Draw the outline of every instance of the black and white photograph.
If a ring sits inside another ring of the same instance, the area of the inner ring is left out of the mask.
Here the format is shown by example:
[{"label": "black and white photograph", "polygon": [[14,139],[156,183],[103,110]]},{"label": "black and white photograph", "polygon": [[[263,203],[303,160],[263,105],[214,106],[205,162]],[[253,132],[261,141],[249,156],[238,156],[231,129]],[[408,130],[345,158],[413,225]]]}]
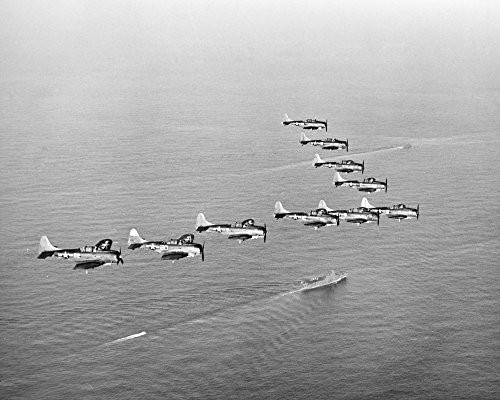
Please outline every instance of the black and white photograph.
[{"label": "black and white photograph", "polygon": [[486,0],[6,0],[0,2],[0,398],[7,400],[112,399],[363,400],[500,399],[500,1]]}]

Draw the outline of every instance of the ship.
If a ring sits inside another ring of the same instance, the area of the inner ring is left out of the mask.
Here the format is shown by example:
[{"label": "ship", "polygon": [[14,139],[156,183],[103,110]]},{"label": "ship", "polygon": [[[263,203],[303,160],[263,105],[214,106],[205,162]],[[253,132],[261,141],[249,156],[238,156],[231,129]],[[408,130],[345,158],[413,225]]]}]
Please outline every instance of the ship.
[{"label": "ship", "polygon": [[333,269],[331,272],[325,275],[311,278],[306,278],[301,280],[300,282],[303,286],[299,291],[307,291],[320,288],[326,287],[330,287],[339,283],[347,279],[347,272],[342,272],[336,273]]}]

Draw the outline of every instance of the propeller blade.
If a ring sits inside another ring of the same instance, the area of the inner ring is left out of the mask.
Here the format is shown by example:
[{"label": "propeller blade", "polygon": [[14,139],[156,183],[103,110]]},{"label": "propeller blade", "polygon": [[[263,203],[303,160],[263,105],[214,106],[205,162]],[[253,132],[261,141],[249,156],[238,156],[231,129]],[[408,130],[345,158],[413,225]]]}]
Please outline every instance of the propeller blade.
[{"label": "propeller blade", "polygon": [[204,251],[205,247],[205,240],[202,245],[201,252],[202,261],[204,261],[205,257]]},{"label": "propeller blade", "polygon": [[377,224],[379,227],[380,217],[380,213],[377,213]]},{"label": "propeller blade", "polygon": [[419,203],[417,206],[417,221],[419,218]]},{"label": "propeller blade", "polygon": [[326,119],[325,123],[326,133],[328,130],[328,122]]},{"label": "propeller blade", "polygon": [[264,228],[264,243],[266,242],[267,234],[267,226],[265,223]]},{"label": "propeller blade", "polygon": [[363,159],[362,168],[362,174],[364,174],[365,164],[364,166],[364,161]]},{"label": "propeller blade", "polygon": [[347,138],[346,143],[347,141],[346,148],[346,152],[350,151],[349,150],[349,142]]},{"label": "propeller blade", "polygon": [[388,182],[386,177],[385,186],[385,193],[387,193],[387,186]]}]

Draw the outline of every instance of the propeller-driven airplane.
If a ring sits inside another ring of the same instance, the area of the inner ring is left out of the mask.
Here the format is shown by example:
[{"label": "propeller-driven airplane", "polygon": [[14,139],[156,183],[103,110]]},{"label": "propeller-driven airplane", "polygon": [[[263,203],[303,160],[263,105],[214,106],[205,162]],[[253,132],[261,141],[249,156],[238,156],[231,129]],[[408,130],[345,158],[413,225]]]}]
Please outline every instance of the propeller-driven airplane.
[{"label": "propeller-driven airplane", "polygon": [[327,120],[308,119],[304,120],[293,120],[289,118],[287,114],[286,113],[282,123],[284,126],[293,125],[301,127],[304,129],[315,130],[321,129],[325,129],[327,131],[328,127],[328,123]]},{"label": "propeller-driven airplane", "polygon": [[335,138],[317,139],[311,139],[306,136],[304,132],[301,132],[300,143],[302,145],[312,144],[314,146],[321,146],[322,149],[327,150],[336,150],[345,149],[348,153],[349,147],[348,140],[340,140]]},{"label": "propeller-driven airplane", "polygon": [[331,214],[325,209],[320,208],[313,210],[308,213],[304,212],[291,212],[286,210],[283,206],[281,202],[277,201],[275,205],[274,216],[277,219],[283,219],[283,218],[295,220],[300,220],[304,221],[304,225],[313,227],[316,229],[326,226],[339,225],[339,219],[338,215]]},{"label": "propeller-driven airplane", "polygon": [[194,234],[185,234],[177,239],[171,239],[167,242],[163,241],[147,241],[140,236],[134,227],[130,232],[128,242],[128,248],[132,250],[143,248],[153,250],[161,254],[161,258],[164,260],[171,260],[173,261],[187,257],[193,257],[201,254],[202,261],[204,261],[204,244],[194,243]]},{"label": "propeller-driven airplane", "polygon": [[333,182],[335,187],[339,187],[344,186],[349,187],[353,187],[358,189],[358,191],[374,193],[372,192],[378,192],[384,189],[387,193],[387,178],[384,182],[378,181],[374,178],[365,178],[362,182],[353,180],[347,180],[341,177],[339,173],[336,171]]},{"label": "propeller-driven airplane", "polygon": [[214,232],[228,235],[228,238],[238,240],[240,244],[245,240],[263,237],[265,244],[267,233],[267,226],[256,226],[254,219],[247,219],[241,222],[237,222],[230,224],[214,224],[207,221],[203,213],[199,213],[197,217],[195,229],[196,231],[201,233],[208,232]]},{"label": "propeller-driven airplane", "polygon": [[123,265],[123,260],[121,256],[121,251],[111,250],[112,243],[112,239],[105,239],[100,241],[94,246],[84,246],[80,248],[68,249],[61,249],[52,245],[46,236],[42,236],[40,240],[38,259],[44,259],[49,257],[53,257],[67,259],[71,258],[75,260],[76,264],[73,269],[93,269],[103,265],[108,265],[116,262],[117,266],[121,262]]},{"label": "propeller-driven airplane", "polygon": [[315,154],[315,157],[312,165],[317,168],[320,167],[334,168],[336,171],[341,172],[349,173],[354,172],[359,172],[364,173],[364,163],[357,163],[352,160],[341,160],[340,162],[334,161],[328,161],[322,160],[319,154]]},{"label": "propeller-driven airplane", "polygon": [[415,208],[408,207],[404,204],[400,204],[394,205],[390,207],[375,207],[370,204],[366,198],[362,198],[361,206],[367,209],[372,210],[379,213],[386,214],[388,218],[396,219],[400,221],[404,219],[409,219],[416,218],[418,221],[419,215],[419,205]]},{"label": "propeller-driven airplane", "polygon": [[365,223],[376,222],[379,226],[379,220],[380,216],[378,213],[372,212],[368,210],[360,208],[354,208],[347,210],[336,210],[329,208],[326,204],[324,200],[320,200],[318,207],[318,209],[322,209],[326,210],[330,214],[335,215],[349,223],[354,223],[358,225]]}]

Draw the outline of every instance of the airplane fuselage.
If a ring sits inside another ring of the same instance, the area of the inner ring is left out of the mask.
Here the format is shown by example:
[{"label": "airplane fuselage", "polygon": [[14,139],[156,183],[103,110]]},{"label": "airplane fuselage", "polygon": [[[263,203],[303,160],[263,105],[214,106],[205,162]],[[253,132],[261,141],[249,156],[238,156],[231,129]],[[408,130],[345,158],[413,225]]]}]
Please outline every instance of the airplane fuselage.
[{"label": "airplane fuselage", "polygon": [[170,253],[183,253],[185,257],[193,257],[202,254],[202,245],[198,243],[185,243],[181,244],[165,242],[161,241],[152,241],[150,242],[146,242],[141,244],[138,248],[143,248],[152,250],[157,252],[163,255]]},{"label": "airplane fuselage", "polygon": [[373,193],[374,192],[378,192],[383,190],[387,190],[387,186],[386,183],[377,181],[373,182],[364,182],[354,181],[344,180],[346,181],[335,182],[335,187],[341,187],[343,186],[356,188],[360,191]]},{"label": "airplane fuselage", "polygon": [[329,161],[325,161],[321,162],[315,162],[314,165],[316,168],[321,167],[334,168],[336,171],[341,172],[347,173],[358,172],[364,172],[364,166],[363,164],[355,163],[349,163],[349,164],[341,162]]},{"label": "airplane fuselage", "polygon": [[207,226],[200,226],[196,228],[197,232],[204,233],[217,233],[229,236],[229,239],[235,239],[241,241],[263,237],[265,237],[266,233],[266,228],[261,226],[254,225],[245,227],[238,227],[231,224],[214,224]]},{"label": "airplane fuselage", "polygon": [[302,129],[317,130],[326,129],[327,123],[326,121],[322,121],[313,119],[309,119],[305,120],[291,120],[283,121],[282,124],[286,126],[291,125],[292,125],[304,128]]},{"label": "airplane fuselage", "polygon": [[277,219],[285,219],[298,220],[302,220],[308,216],[308,214],[304,212],[285,212],[281,213],[275,213],[274,216]]},{"label": "airplane fuselage", "polygon": [[405,219],[418,218],[418,210],[416,209],[407,208],[405,209],[388,209],[386,214],[389,218],[401,220],[401,219]]},{"label": "airplane fuselage", "polygon": [[301,145],[311,144],[314,146],[321,146],[325,150],[329,150],[348,149],[348,141],[346,141],[335,139],[328,138],[326,139],[314,139],[302,138],[300,141]]},{"label": "airplane fuselage", "polygon": [[104,251],[95,251],[89,252],[81,251],[81,249],[60,249],[62,250],[51,251],[47,251],[42,253],[37,258],[41,258],[53,257],[67,259],[73,258],[78,263],[82,262],[91,261],[101,261],[105,263],[110,263],[117,262],[120,255],[118,251],[114,250]]}]

